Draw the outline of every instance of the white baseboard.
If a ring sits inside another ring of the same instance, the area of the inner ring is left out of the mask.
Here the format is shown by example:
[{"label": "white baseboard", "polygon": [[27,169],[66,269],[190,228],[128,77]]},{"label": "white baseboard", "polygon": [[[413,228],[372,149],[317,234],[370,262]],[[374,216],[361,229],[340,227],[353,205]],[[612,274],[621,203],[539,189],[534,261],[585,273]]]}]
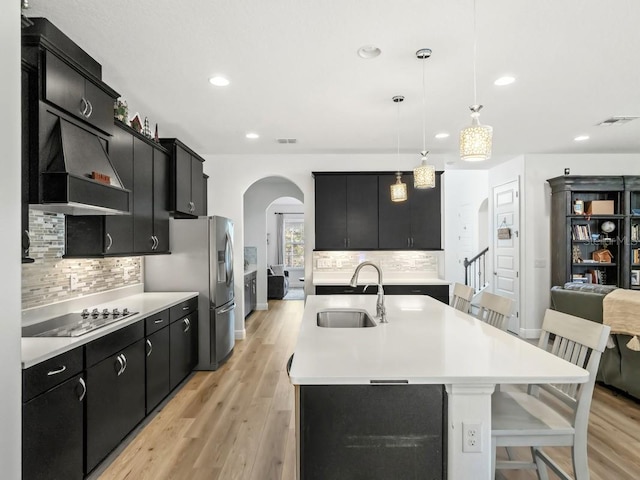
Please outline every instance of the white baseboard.
[{"label": "white baseboard", "polygon": [[243,328],[242,330],[235,330],[235,339],[238,340],[244,340],[246,337],[246,329]]},{"label": "white baseboard", "polygon": [[268,310],[268,303],[261,303],[256,305],[256,310]]},{"label": "white baseboard", "polygon": [[540,338],[541,333],[541,329],[528,329],[520,328],[519,332],[519,336],[522,338],[527,339],[535,339]]}]

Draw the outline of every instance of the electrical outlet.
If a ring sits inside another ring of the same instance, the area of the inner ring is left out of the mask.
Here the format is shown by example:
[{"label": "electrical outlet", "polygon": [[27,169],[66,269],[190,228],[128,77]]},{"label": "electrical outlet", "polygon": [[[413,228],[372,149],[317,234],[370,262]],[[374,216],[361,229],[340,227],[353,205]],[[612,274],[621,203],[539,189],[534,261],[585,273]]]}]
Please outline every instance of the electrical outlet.
[{"label": "electrical outlet", "polygon": [[482,424],[480,423],[463,422],[463,452],[482,452]]},{"label": "electrical outlet", "polygon": [[70,290],[72,291],[77,289],[78,287],[78,278],[77,274],[70,274],[69,278],[70,282]]}]

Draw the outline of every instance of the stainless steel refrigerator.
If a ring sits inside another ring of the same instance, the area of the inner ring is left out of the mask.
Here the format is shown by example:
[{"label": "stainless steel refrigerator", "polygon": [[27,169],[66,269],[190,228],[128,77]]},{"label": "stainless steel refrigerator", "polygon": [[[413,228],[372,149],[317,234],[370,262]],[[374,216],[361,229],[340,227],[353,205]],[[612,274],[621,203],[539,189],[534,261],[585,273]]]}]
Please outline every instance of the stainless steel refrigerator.
[{"label": "stainless steel refrigerator", "polygon": [[235,315],[233,257],[233,222],[228,218],[215,216],[192,219],[170,219],[170,241],[171,255],[146,256],[144,265],[145,291],[199,291],[198,341],[199,355],[198,370],[216,370],[232,353],[235,341],[234,328]]}]

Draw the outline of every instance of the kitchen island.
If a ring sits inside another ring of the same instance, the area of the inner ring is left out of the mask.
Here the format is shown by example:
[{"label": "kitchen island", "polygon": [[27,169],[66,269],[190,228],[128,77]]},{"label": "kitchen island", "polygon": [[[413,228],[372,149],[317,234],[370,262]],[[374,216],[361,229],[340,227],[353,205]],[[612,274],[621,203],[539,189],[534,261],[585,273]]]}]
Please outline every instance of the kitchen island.
[{"label": "kitchen island", "polygon": [[[300,409],[301,392],[308,386],[390,386],[399,389],[416,385],[441,385],[446,389],[445,411],[446,463],[447,478],[456,480],[489,479],[491,470],[490,446],[491,396],[497,384],[559,383],[584,383],[588,378],[587,372],[503,331],[499,330],[427,296],[386,296],[387,323],[379,323],[369,328],[324,328],[317,325],[317,313],[324,310],[362,309],[374,318],[376,297],[364,295],[338,295],[312,296],[307,299],[290,374],[291,382],[296,388],[296,407],[298,450],[298,474],[301,479],[300,466],[305,460],[300,448],[301,431],[300,420],[306,413]],[[463,424],[473,424],[477,434],[475,448],[470,448],[463,435]],[[411,413],[400,408],[395,411],[399,419]],[[369,398],[361,398],[362,403],[370,402]],[[425,461],[424,469],[431,468]]]}]

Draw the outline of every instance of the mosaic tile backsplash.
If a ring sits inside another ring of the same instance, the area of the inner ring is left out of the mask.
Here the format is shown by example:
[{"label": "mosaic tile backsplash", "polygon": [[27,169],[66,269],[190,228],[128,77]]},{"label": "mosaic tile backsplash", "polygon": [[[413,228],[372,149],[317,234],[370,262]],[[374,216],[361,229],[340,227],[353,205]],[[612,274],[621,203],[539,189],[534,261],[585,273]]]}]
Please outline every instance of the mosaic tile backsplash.
[{"label": "mosaic tile backsplash", "polygon": [[[31,210],[29,214],[29,226],[31,237],[31,244],[29,255],[36,262],[22,265],[22,309],[42,306],[94,293],[102,292],[126,286],[142,283],[142,257],[124,257],[100,259],[63,259],[64,251],[64,215]],[[71,279],[73,275],[75,289],[71,289]]]},{"label": "mosaic tile backsplash", "polygon": [[313,251],[313,272],[353,272],[359,263],[366,260],[376,262],[384,271],[401,273],[416,272],[423,272],[437,276],[439,272],[439,259],[441,252],[436,253],[427,251]]}]

